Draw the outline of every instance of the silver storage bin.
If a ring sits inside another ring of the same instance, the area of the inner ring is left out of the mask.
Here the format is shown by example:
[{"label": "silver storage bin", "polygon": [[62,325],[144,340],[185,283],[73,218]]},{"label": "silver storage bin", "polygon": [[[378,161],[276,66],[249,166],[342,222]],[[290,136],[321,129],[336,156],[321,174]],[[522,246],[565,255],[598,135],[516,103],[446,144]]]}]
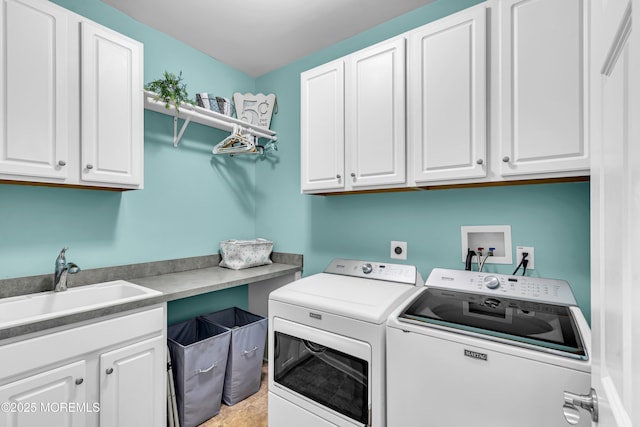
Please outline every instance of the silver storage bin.
[{"label": "silver storage bin", "polygon": [[231,331],[231,340],[224,383],[224,387],[222,400],[228,405],[233,405],[255,393],[260,389],[263,358],[268,326],[268,319],[264,317],[248,312],[237,307],[233,307],[202,316],[201,318],[212,323],[226,328]]},{"label": "silver storage bin", "polygon": [[181,427],[189,427],[196,426],[218,414],[220,410],[223,387],[227,362],[231,333],[228,329],[212,323],[193,318],[173,325],[169,325],[167,330],[169,351],[171,356],[179,418]]},{"label": "silver storage bin", "polygon": [[219,266],[237,270],[258,266],[272,264],[270,257],[273,249],[273,242],[260,238],[252,240],[227,240],[220,242],[220,248],[221,260]]}]

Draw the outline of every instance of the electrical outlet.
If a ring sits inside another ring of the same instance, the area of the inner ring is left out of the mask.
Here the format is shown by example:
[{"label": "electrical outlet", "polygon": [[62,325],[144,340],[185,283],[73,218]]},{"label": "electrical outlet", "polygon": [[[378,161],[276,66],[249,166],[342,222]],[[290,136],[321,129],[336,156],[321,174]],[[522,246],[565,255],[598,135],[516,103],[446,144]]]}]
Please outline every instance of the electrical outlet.
[{"label": "electrical outlet", "polygon": [[526,259],[528,260],[527,269],[530,270],[535,268],[534,259],[534,247],[518,246],[516,248],[516,266],[519,265],[522,258],[522,253],[525,252],[528,254]]},{"label": "electrical outlet", "polygon": [[394,259],[407,260],[407,242],[391,241],[390,246],[390,258]]}]

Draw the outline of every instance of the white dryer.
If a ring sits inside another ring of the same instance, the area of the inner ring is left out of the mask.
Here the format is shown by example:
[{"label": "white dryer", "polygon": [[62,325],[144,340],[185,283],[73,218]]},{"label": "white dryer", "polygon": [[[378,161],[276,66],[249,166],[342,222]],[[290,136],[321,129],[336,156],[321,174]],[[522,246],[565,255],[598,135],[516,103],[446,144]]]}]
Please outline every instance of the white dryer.
[{"label": "white dryer", "polygon": [[269,298],[269,427],[352,427],[361,426],[386,427],[385,376],[386,357],[385,344],[386,321],[392,311],[424,283],[415,266],[340,259],[334,259],[324,272],[303,278],[273,291]]},{"label": "white dryer", "polygon": [[434,269],[422,289],[391,314],[387,323],[387,418],[389,426],[451,427],[562,427],[571,425],[592,426],[587,412],[579,415],[575,408],[565,404],[564,391],[587,395],[590,390],[590,330],[567,281],[454,270]]}]

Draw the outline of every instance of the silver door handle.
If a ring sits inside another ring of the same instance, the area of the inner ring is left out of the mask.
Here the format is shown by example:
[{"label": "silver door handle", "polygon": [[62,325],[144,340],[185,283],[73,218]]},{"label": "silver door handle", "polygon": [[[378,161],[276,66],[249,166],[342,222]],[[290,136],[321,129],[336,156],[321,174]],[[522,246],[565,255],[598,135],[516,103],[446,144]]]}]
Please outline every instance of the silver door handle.
[{"label": "silver door handle", "polygon": [[66,164],[67,163],[63,160],[59,160],[58,163],[59,166],[65,166]]},{"label": "silver door handle", "polygon": [[93,165],[92,164],[88,164],[87,163],[86,168],[90,170],[93,169]]},{"label": "silver door handle", "polygon": [[580,416],[577,408],[581,408],[590,412],[592,421],[597,423],[599,418],[598,413],[598,401],[596,392],[592,387],[588,395],[580,395],[565,391],[564,394],[564,398],[563,413],[567,422],[572,425],[576,425],[580,421]]},{"label": "silver door handle", "polygon": [[105,371],[107,375],[108,375],[112,374],[114,370],[113,369],[112,367],[109,368],[105,370],[107,371]]},{"label": "silver door handle", "polygon": [[480,158],[476,160],[476,162],[478,165],[482,165],[484,163],[483,159]]},{"label": "silver door handle", "polygon": [[502,159],[503,162],[508,163],[510,161],[510,157],[508,156],[504,156]]}]

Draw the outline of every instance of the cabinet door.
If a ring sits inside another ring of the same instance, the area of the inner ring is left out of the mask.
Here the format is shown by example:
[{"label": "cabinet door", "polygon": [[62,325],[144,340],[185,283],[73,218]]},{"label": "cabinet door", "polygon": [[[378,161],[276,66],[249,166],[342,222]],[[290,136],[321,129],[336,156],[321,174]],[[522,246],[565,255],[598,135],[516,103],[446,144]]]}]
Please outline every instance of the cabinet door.
[{"label": "cabinet door", "polygon": [[86,361],[79,361],[10,383],[0,387],[0,402],[2,406],[0,413],[0,425],[7,427],[40,427],[45,426],[68,427],[83,427],[87,425],[86,414],[100,410],[99,404],[92,402],[85,402],[86,374]]},{"label": "cabinet door", "polygon": [[408,100],[408,124],[413,178],[417,183],[441,180],[486,177],[486,107],[486,54],[486,7],[482,5],[439,20],[408,33],[408,91],[411,95]]},{"label": "cabinet door", "polygon": [[66,163],[69,162],[68,143],[70,96],[67,16],[62,9],[48,2],[27,0],[1,0],[0,13],[0,174],[9,174],[5,179],[44,178],[59,179],[62,183],[68,176]]},{"label": "cabinet door", "polygon": [[582,0],[506,0],[500,2],[501,28],[500,42],[501,74],[501,135],[500,172],[503,176],[523,174],[574,171],[584,170],[588,174],[589,162],[585,100],[586,69],[585,29],[588,23],[585,19],[585,6]]},{"label": "cabinet door", "polygon": [[138,186],[143,184],[143,107],[142,44],[95,24],[84,21],[81,24],[81,171],[81,180],[98,183],[107,183]]},{"label": "cabinet door", "polygon": [[399,37],[348,56],[346,60],[345,106],[346,136],[346,168],[348,187],[355,188],[374,186],[401,184],[406,183],[405,88],[405,37]]},{"label": "cabinet door", "polygon": [[344,189],[344,65],[342,60],[337,60],[305,72],[301,74],[301,187],[303,192]]},{"label": "cabinet door", "polygon": [[101,401],[100,416],[100,426],[137,427],[151,427],[164,426],[166,421],[166,343],[163,335],[100,355],[100,397]]}]

